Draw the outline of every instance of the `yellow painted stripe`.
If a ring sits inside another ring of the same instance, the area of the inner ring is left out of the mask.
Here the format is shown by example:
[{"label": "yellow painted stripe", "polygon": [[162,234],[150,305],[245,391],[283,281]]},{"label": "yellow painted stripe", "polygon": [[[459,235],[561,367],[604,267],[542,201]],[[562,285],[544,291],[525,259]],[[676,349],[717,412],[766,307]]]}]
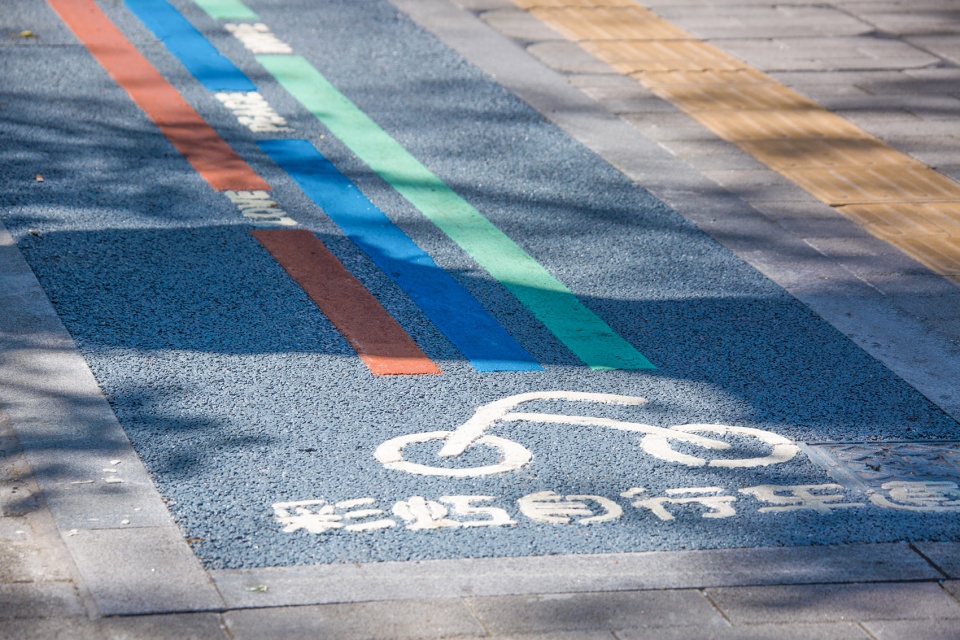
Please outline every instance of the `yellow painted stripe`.
[{"label": "yellow painted stripe", "polygon": [[911,157],[892,148],[845,119],[726,52],[700,40],[632,0],[512,0],[516,4],[615,69],[630,76],[663,99],[669,101],[718,136],[734,144],[876,235],[907,253],[934,270],[960,285],[960,185]]}]

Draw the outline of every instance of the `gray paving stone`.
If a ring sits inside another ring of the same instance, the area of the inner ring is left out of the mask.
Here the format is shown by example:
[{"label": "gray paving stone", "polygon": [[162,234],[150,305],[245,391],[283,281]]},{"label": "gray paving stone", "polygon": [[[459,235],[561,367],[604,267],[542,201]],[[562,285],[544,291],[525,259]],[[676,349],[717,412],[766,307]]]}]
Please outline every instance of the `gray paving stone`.
[{"label": "gray paving stone", "polygon": [[868,90],[852,85],[843,85],[827,83],[817,85],[807,84],[792,84],[790,88],[828,109],[832,109],[834,104],[853,98],[870,98],[874,95]]},{"label": "gray paving stone", "polygon": [[956,599],[960,600],[960,581],[956,580],[946,580],[941,583],[944,589],[949,593]]},{"label": "gray paving stone", "polygon": [[836,71],[870,69],[879,70],[900,70],[927,66],[939,63],[939,58],[906,43],[895,40],[863,37],[799,38],[750,39],[726,39],[716,43],[724,50],[765,71],[798,71],[827,70]]},{"label": "gray paving stone", "polygon": [[802,238],[824,237],[839,238],[848,237],[863,238],[869,235],[863,228],[840,214],[833,208],[811,197],[808,201],[751,200],[750,204],[762,213],[775,221],[784,228]]},{"label": "gray paving stone", "polygon": [[955,64],[960,63],[960,43],[955,33],[940,35],[921,35],[908,37],[906,41],[912,44],[919,49],[925,50],[943,58]]},{"label": "gray paving stone", "polygon": [[954,180],[960,182],[960,163],[956,164],[941,164],[935,167],[937,171]]},{"label": "gray paving stone", "polygon": [[807,201],[810,197],[808,193],[776,172],[767,169],[739,170],[720,169],[722,170],[703,171],[705,175],[739,197],[748,201],[760,199],[771,199],[783,201]]},{"label": "gray paving stone", "polygon": [[949,136],[926,137],[920,136],[896,136],[889,143],[895,148],[934,168],[939,166],[957,164],[960,159],[960,138]]},{"label": "gray paving stone", "polygon": [[[910,85],[902,86],[906,92],[912,87],[917,87],[925,93],[935,93],[939,91],[948,91],[954,93],[960,92],[956,82],[960,82],[960,69],[947,67],[933,67],[935,68],[913,69],[904,71],[904,75],[910,79]],[[903,85],[894,85],[894,89]]]},{"label": "gray paving stone", "polygon": [[672,104],[654,95],[639,84],[629,79],[630,78],[619,77],[628,81],[627,83],[605,85],[601,84],[586,85],[579,87],[583,92],[601,104],[609,111],[616,114],[635,113],[677,113],[678,111]]},{"label": "gray paving stone", "polygon": [[858,70],[854,71],[834,70],[829,71],[817,70],[772,70],[766,71],[776,80],[790,87],[799,86],[818,86],[831,85],[832,90],[838,87],[857,87],[869,84],[883,84],[893,86],[903,86],[909,83],[913,74],[925,71],[912,69],[907,71],[893,70]]},{"label": "gray paving stone", "polygon": [[835,258],[843,267],[861,278],[867,278],[871,276],[885,276],[892,273],[922,275],[928,275],[930,271],[892,245],[871,236],[865,234],[861,236],[806,238],[806,242],[825,255]]},{"label": "gray paving stone", "polygon": [[862,623],[864,627],[869,631],[876,640],[898,640],[906,638],[913,640],[955,640],[958,636],[960,629],[956,620],[911,620],[909,621],[874,621]]},{"label": "gray paving stone", "polygon": [[618,640],[795,640],[850,640],[871,638],[857,623],[845,622],[843,623],[763,625],[740,626],[725,628],[695,629],[691,628],[644,630],[626,630],[617,632]]},{"label": "gray paving stone", "polygon": [[86,614],[82,601],[71,583],[67,582],[29,582],[25,583],[0,584],[0,627],[5,626],[8,618],[34,618],[80,616]]},{"label": "gray paving stone", "polygon": [[123,618],[104,618],[93,620],[84,617],[5,620],[0,625],[0,640],[168,640],[174,638],[178,640],[213,640],[228,637],[221,627],[218,614],[176,614],[160,616],[142,616]]},{"label": "gray paving stone", "polygon": [[913,544],[922,554],[949,578],[960,579],[960,542],[918,542]]},{"label": "gray paving stone", "polygon": [[901,148],[903,138],[927,138],[955,136],[957,132],[956,120],[944,119],[920,118],[912,115],[897,117],[882,115],[849,113],[847,118],[868,132],[886,141],[895,148]]},{"label": "gray paving stone", "polygon": [[543,632],[686,626],[698,627],[725,626],[726,622],[700,593],[694,590],[671,590],[605,593],[589,593],[469,598],[467,602],[485,628],[494,635],[521,632]]},{"label": "gray paving stone", "polygon": [[531,45],[526,49],[530,54],[551,68],[564,73],[591,74],[616,73],[613,68],[597,59],[573,42],[562,41],[544,42]]},{"label": "gray paving stone", "polygon": [[717,137],[711,139],[695,140],[658,140],[660,146],[702,172],[727,169],[742,170],[766,170],[765,166],[749,154],[742,150],[734,144]]},{"label": "gray paving stone", "polygon": [[96,621],[90,620],[85,617],[76,616],[67,618],[29,619],[13,619],[3,620],[0,624],[0,640],[104,640],[101,625]]},{"label": "gray paving stone", "polygon": [[862,5],[857,7],[857,14],[861,19],[886,32],[900,36],[933,35],[960,34],[960,10],[951,10],[943,8],[936,10],[928,10],[884,3],[879,2],[877,6]]},{"label": "gray paving stone", "polygon": [[693,13],[686,7],[664,5],[657,8],[657,14],[684,28],[697,37],[707,39],[752,38],[762,33],[764,38],[775,38],[817,35],[829,36],[862,34],[871,30],[871,26],[842,11],[826,6],[752,5],[745,6],[720,3],[714,6],[706,6]]},{"label": "gray paving stone", "polygon": [[708,589],[706,594],[735,625],[804,622],[821,622],[855,620],[911,620],[960,618],[960,605],[942,590],[937,583],[924,582],[920,583],[907,583],[741,587]]},{"label": "gray paving stone", "polygon": [[601,630],[595,631],[585,631],[581,630],[570,632],[558,632],[538,633],[526,634],[528,633],[516,634],[508,633],[508,634],[494,636],[498,640],[620,640],[612,631]]},{"label": "gray paving stone", "polygon": [[563,36],[529,13],[514,7],[510,9],[503,9],[486,12],[480,15],[482,20],[504,35],[524,43],[565,40]]},{"label": "gray paving stone", "polygon": [[829,107],[842,115],[846,112],[875,113],[881,114],[887,112],[897,114],[903,117],[902,112],[909,113],[921,118],[931,119],[957,117],[960,113],[960,99],[949,95],[926,95],[920,92],[910,93],[885,94],[878,96],[857,96],[837,97],[830,100]]},{"label": "gray paving stone", "polygon": [[643,135],[657,141],[685,141],[689,142],[712,141],[719,140],[714,134],[683,113],[676,111],[675,112],[632,114],[623,114],[621,117],[636,128]]},{"label": "gray paving stone", "polygon": [[506,9],[517,8],[510,0],[452,0],[453,3],[465,9],[475,11],[483,11],[501,9]]},{"label": "gray paving stone", "polygon": [[913,298],[919,306],[915,314],[939,322],[949,320],[951,315],[956,318],[960,309],[960,288],[944,278],[932,273],[912,273],[872,274],[863,278],[887,295]]},{"label": "gray paving stone", "polygon": [[110,529],[81,530],[65,537],[66,544],[75,561],[86,586],[89,590],[101,615],[127,615],[157,613],[176,611],[181,612],[223,609],[223,603],[209,578],[175,527],[162,528]]},{"label": "gray paving stone", "polygon": [[298,639],[334,638],[341,640],[376,638],[406,638],[481,637],[487,634],[462,600],[450,599],[429,601],[402,601],[229,611],[222,616],[233,640],[273,638]]},{"label": "gray paving stone", "polygon": [[210,613],[208,614],[181,614],[106,618],[98,620],[98,628],[104,640],[162,640],[174,638],[178,640],[214,640],[218,638],[227,639],[228,635],[221,625],[219,614]]},{"label": "gray paving stone", "polygon": [[834,0],[833,4],[843,6],[856,14],[865,11],[892,11],[913,9],[919,11],[956,10],[956,3],[952,0],[838,0]]},{"label": "gray paving stone", "polygon": [[[513,595],[535,593],[606,592],[733,585],[825,583],[843,581],[937,580],[944,576],[906,544],[874,544],[827,547],[802,547],[477,559],[423,561],[415,563],[395,562],[211,571],[212,576],[229,609],[401,599],[440,599],[452,597]],[[865,324],[860,317],[850,318],[859,326]]]},{"label": "gray paving stone", "polygon": [[68,581],[74,578],[71,568],[72,561],[63,544],[56,529],[48,515],[41,513],[19,518],[0,518],[0,583],[48,581]]}]

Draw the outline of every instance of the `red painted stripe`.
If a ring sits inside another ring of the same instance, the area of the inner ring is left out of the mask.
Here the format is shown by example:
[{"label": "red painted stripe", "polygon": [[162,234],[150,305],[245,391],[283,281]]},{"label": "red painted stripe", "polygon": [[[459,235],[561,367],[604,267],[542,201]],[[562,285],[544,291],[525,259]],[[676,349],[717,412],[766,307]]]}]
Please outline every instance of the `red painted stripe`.
[{"label": "red painted stripe", "polygon": [[252,235],[260,241],[283,268],[304,290],[349,342],[374,375],[439,374],[440,370],[422,351],[370,293],[309,230],[281,230],[252,230]]},{"label": "red painted stripe", "polygon": [[270,186],[250,168],[137,50],[91,0],[46,0],[49,4],[116,82],[160,129],[163,134],[216,191],[232,190],[248,191],[257,190],[270,190]]}]

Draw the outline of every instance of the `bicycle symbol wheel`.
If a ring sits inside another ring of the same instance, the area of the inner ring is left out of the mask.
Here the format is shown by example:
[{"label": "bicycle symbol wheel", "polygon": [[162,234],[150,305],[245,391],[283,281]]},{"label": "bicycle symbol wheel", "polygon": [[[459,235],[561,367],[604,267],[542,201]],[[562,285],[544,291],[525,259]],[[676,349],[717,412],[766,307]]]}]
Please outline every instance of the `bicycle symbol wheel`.
[{"label": "bicycle symbol wheel", "polygon": [[498,474],[520,469],[532,459],[532,453],[527,449],[518,443],[498,436],[484,435],[473,442],[471,446],[482,445],[495,448],[500,452],[501,460],[498,464],[475,467],[461,468],[435,467],[412,462],[403,458],[403,450],[407,445],[439,440],[447,441],[454,431],[435,431],[401,436],[386,441],[377,448],[373,456],[387,468],[414,474],[453,477],[472,477]]}]

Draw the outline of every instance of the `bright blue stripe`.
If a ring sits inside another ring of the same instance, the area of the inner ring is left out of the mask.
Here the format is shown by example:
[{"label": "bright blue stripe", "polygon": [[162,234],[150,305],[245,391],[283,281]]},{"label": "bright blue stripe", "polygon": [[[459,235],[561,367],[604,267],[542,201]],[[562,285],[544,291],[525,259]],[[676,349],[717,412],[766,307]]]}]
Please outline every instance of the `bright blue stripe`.
[{"label": "bright blue stripe", "polygon": [[193,76],[210,91],[256,91],[256,87],[249,78],[226,58],[170,4],[164,0],[126,0],[126,5],[181,62]]},{"label": "bright blue stripe", "polygon": [[405,292],[478,371],[539,371],[543,369],[462,286],[442,269],[380,210],[374,205],[307,140],[272,140],[260,142],[260,147],[299,184],[301,188],[358,247]]}]

